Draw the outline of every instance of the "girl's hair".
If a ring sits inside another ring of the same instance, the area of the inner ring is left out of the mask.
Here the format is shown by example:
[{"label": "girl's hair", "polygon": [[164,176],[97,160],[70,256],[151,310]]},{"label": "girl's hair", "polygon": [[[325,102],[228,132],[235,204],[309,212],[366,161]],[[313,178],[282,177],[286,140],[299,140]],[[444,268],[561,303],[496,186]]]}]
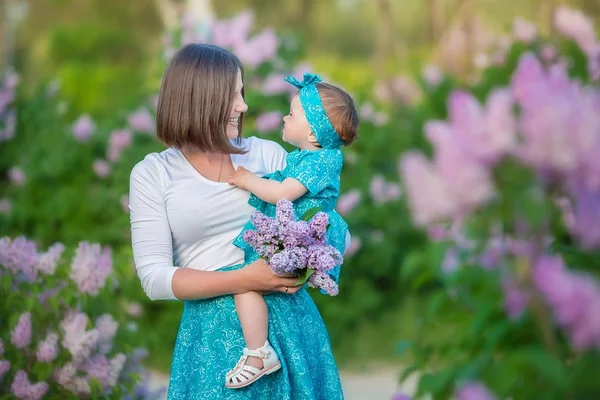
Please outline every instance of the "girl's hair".
[{"label": "girl's hair", "polygon": [[327,115],[332,125],[345,145],[349,145],[358,139],[359,117],[352,98],[349,94],[337,87],[326,83],[317,83],[317,87]]},{"label": "girl's hair", "polygon": [[[158,139],[170,147],[180,148],[190,146],[202,151],[241,155],[244,151],[235,147],[227,136],[227,125],[232,111],[238,71],[241,71],[243,78],[243,68],[239,59],[228,51],[217,46],[204,44],[188,44],[180,49],[172,58],[164,74],[160,88],[156,119]],[[239,120],[237,141],[241,141],[243,113]]]}]

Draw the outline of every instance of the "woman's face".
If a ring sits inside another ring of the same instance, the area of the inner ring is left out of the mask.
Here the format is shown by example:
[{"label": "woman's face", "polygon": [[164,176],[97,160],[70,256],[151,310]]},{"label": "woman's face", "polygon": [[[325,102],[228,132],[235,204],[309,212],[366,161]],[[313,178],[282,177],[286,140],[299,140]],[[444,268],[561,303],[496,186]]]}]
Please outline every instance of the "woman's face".
[{"label": "woman's face", "polygon": [[239,120],[240,115],[248,110],[248,107],[244,100],[242,96],[242,91],[243,85],[241,72],[239,69],[236,80],[236,86],[234,96],[233,105],[230,117],[228,122],[227,129],[227,135],[229,139],[235,139],[239,136],[239,132],[238,128]]}]

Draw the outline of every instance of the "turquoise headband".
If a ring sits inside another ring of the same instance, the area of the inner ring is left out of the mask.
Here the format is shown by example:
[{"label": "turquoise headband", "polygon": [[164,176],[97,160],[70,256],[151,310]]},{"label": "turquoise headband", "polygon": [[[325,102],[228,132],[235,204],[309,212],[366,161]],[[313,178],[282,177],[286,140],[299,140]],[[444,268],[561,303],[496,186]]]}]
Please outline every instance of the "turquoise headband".
[{"label": "turquoise headband", "polygon": [[293,85],[299,89],[299,99],[305,113],[308,122],[311,129],[321,146],[326,149],[336,149],[343,145],[343,141],[339,137],[331,123],[327,115],[321,99],[316,85],[322,81],[322,78],[318,75],[310,73],[304,73],[302,83],[290,75],[283,80]]}]

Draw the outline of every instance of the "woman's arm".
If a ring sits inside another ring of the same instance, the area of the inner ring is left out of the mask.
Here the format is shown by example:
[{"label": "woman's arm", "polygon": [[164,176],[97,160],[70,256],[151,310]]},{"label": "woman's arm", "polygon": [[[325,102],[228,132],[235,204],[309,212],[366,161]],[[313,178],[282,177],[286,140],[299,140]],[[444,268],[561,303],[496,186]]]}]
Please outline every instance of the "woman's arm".
[{"label": "woman's arm", "polygon": [[[179,299],[183,300],[208,298],[222,295],[246,292],[252,290],[263,291],[285,291],[286,286],[294,286],[295,279],[279,277],[273,274],[264,262],[256,262],[240,270],[225,272],[215,272],[176,267],[173,264],[172,238],[167,216],[158,170],[148,159],[137,164],[132,171],[130,179],[130,214],[133,252],[136,270],[146,295],[152,300]],[[292,293],[297,290],[291,287],[287,293]]]}]

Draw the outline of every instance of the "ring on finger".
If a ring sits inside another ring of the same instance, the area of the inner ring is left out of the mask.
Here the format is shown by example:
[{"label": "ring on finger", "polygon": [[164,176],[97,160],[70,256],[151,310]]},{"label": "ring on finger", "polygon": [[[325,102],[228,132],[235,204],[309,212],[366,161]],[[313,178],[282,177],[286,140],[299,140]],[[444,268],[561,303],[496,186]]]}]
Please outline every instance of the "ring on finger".
[{"label": "ring on finger", "polygon": [[285,290],[286,295],[287,294],[289,290],[289,287],[286,287]]}]

